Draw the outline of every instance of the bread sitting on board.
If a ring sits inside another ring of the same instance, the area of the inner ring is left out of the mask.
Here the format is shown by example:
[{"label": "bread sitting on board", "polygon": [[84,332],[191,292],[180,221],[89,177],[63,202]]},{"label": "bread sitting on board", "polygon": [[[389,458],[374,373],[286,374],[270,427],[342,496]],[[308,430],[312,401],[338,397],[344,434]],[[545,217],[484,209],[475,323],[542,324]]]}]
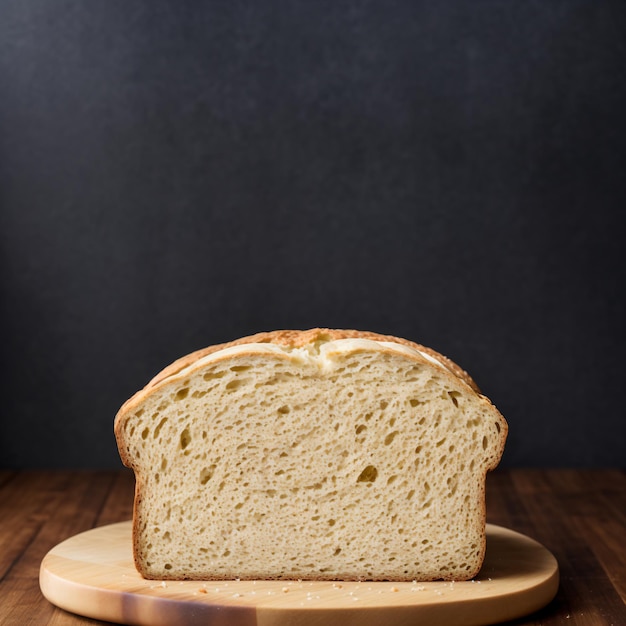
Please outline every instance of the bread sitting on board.
[{"label": "bread sitting on board", "polygon": [[485,474],[500,461],[508,428],[503,417],[462,369],[437,352],[403,339],[368,332],[317,329],[263,333],[196,352],[173,363],[123,405],[114,422],[121,459],[136,472],[136,489],[133,528],[134,557],[139,572],[147,579],[437,580],[467,580],[477,575],[485,552]]}]

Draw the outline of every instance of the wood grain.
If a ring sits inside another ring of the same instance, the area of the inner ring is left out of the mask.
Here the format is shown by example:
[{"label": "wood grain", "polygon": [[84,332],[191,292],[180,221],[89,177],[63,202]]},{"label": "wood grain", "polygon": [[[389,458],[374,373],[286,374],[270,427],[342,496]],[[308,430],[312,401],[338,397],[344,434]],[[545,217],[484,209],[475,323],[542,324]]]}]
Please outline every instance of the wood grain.
[{"label": "wood grain", "polygon": [[[620,470],[519,470],[498,470],[488,476],[487,487],[488,521],[523,533],[545,545],[556,557],[561,570],[561,582],[556,598],[544,610],[513,622],[508,626],[619,626],[626,623],[626,474]],[[30,624],[49,626],[101,625],[105,623],[79,617],[54,607],[40,593],[38,580],[39,567],[46,553],[61,541],[87,529],[129,519],[132,508],[133,486],[132,474],[126,470],[115,472],[15,472],[5,470],[0,473],[0,624],[7,626]]]}]

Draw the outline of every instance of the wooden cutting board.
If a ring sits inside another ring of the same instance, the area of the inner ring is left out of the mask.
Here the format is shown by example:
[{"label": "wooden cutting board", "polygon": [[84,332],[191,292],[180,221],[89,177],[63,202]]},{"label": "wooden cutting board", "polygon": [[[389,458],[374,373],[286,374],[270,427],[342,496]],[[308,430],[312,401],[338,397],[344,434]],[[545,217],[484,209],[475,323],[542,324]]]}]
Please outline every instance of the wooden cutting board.
[{"label": "wooden cutting board", "polygon": [[131,522],[122,522],[81,533],[59,544],[46,555],[40,567],[40,586],[45,597],[58,607],[88,617],[131,625],[168,626],[224,625],[239,626],[308,626],[339,623],[343,626],[377,626],[383,623],[402,625],[474,626],[501,622],[532,613],[550,602],[556,593],[559,579],[557,562],[550,552],[530,538],[502,527],[487,525],[487,553],[480,574],[473,581],[416,583],[240,581],[200,582],[147,581],[138,574],[132,562]]}]

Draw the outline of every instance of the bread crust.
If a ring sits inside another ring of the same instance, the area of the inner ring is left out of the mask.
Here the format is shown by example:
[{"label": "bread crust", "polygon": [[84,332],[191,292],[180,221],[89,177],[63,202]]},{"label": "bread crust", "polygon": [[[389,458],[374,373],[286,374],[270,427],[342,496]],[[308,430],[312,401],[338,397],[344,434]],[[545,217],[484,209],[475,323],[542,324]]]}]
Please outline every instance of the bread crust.
[{"label": "bread crust", "polygon": [[480,393],[478,386],[468,373],[449,358],[430,348],[405,339],[390,335],[385,335],[369,331],[363,331],[347,329],[314,328],[306,330],[283,330],[262,332],[232,341],[207,347],[193,352],[178,359],[159,372],[146,386],[149,387],[157,384],[166,378],[175,374],[202,358],[220,350],[231,347],[251,343],[269,343],[297,348],[323,340],[332,340],[356,338],[397,343],[408,346],[426,353],[442,362],[455,374],[465,382],[475,391]]}]

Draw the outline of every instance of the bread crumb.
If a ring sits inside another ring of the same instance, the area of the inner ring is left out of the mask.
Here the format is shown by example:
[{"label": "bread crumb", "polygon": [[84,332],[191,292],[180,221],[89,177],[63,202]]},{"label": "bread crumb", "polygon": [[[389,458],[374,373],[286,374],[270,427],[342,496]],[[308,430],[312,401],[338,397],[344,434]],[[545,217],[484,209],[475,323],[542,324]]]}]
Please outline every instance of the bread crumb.
[{"label": "bread crumb", "polygon": [[396,586],[392,587],[390,591],[394,592],[398,592],[399,591],[398,587],[394,587]]},{"label": "bread crumb", "polygon": [[282,592],[285,593],[289,592],[289,587],[285,586],[283,587],[282,588]]},{"label": "bread crumb", "polygon": [[207,594],[209,592],[204,588],[200,588],[198,591],[198,592],[203,594]]},{"label": "bread crumb", "polygon": [[[364,550],[364,544],[342,545],[341,525],[330,514],[345,486],[365,492],[378,477],[376,488],[387,478],[386,497],[373,504],[367,519],[389,519],[389,502],[398,503],[391,521],[399,532],[386,535],[390,553],[397,554],[383,568],[389,582],[397,581],[402,587],[383,586],[389,592],[406,592],[405,575],[413,570],[417,580],[432,580],[438,572],[440,544],[448,551],[460,528],[471,527],[477,542],[484,531],[484,504],[476,495],[482,492],[471,487],[473,478],[465,480],[465,457],[477,437],[478,445],[474,460],[481,469],[490,469],[500,458],[507,429],[501,414],[465,387],[470,384],[444,356],[441,360],[418,349],[422,347],[402,339],[357,332],[316,330],[311,332],[267,333],[260,344],[253,337],[251,346],[240,340],[228,350],[221,345],[204,357],[185,357],[178,369],[168,368],[156,378],[165,384],[150,384],[119,412],[115,422],[118,444],[125,460],[138,470],[154,466],[161,472],[153,475],[156,482],[176,475],[182,466],[190,470],[183,489],[189,505],[185,519],[198,520],[207,503],[215,501],[215,510],[229,507],[234,494],[219,477],[232,458],[224,458],[222,467],[206,458],[209,441],[217,450],[236,436],[252,468],[262,466],[266,459],[264,420],[258,421],[253,412],[241,408],[257,405],[259,396],[281,415],[291,413],[288,423],[305,424],[309,415],[326,415],[328,396],[342,403],[344,389],[352,400],[346,402],[346,429],[336,430],[342,421],[324,426],[306,435],[305,454],[321,449],[334,450],[335,443],[352,446],[353,433],[362,434],[365,457],[382,437],[384,454],[377,448],[376,466],[353,467],[348,475],[335,475],[323,463],[312,487],[323,492],[301,490],[294,498],[278,478],[259,491],[255,482],[242,482],[262,505],[266,498],[288,497],[294,508],[309,511],[322,498],[330,504],[309,522],[308,512],[294,537],[292,521],[288,522],[294,545],[266,552],[266,577],[258,573],[257,554],[226,550],[218,556],[217,548],[199,547],[212,533],[198,532],[188,546],[176,547],[164,530],[165,514],[161,509],[172,505],[170,494],[160,491],[158,498],[146,497],[145,517],[138,522],[147,529],[140,546],[135,535],[135,544],[143,565],[146,557],[153,560],[151,539],[155,539],[154,552],[161,563],[175,555],[191,578],[208,578],[207,572],[221,572],[221,577],[236,583],[254,576],[276,580],[285,575],[285,558],[298,559],[306,545],[317,580],[333,580],[344,570],[335,568],[334,560],[352,564]],[[437,423],[424,416],[424,437],[417,448],[402,440],[415,425],[412,407],[432,401]],[[379,580],[378,569],[384,566],[375,560],[369,565],[351,564],[355,571],[345,577],[367,585],[369,579]],[[436,517],[449,517],[451,525],[427,523],[422,530],[422,516],[413,514],[413,504],[423,497],[425,509],[432,502]],[[293,442],[290,429],[284,429],[283,417],[276,417],[275,449],[290,449],[302,442],[299,434]],[[407,535],[418,537],[425,534],[433,552],[420,551],[419,571],[415,570],[414,556],[406,550]],[[236,418],[241,426],[228,435],[219,420],[203,421],[208,407],[224,407],[225,419]],[[243,528],[258,521],[258,506],[246,507],[243,500],[237,506],[235,526]],[[431,484],[397,480],[403,467],[420,463]],[[323,379],[323,385],[307,401],[307,411],[301,411],[298,401],[309,380]],[[323,527],[327,542],[326,547],[308,545],[307,536]],[[466,577],[477,557],[473,554],[463,572],[452,562],[448,576]],[[460,502],[471,502],[471,512],[466,519],[454,514]],[[448,468],[443,474],[428,450],[442,447],[438,463]],[[456,422],[461,414],[465,425],[451,436],[449,424]],[[361,508],[347,516],[348,522],[358,527]],[[177,572],[177,565],[165,564],[162,569],[173,570],[162,574],[168,578]],[[166,452],[164,442],[173,438],[177,452]],[[173,537],[184,522],[182,514],[178,522],[171,521]],[[319,573],[318,558],[334,561]],[[381,421],[385,430],[374,436],[373,423]],[[268,517],[269,526],[282,524],[282,517]],[[302,470],[302,484],[317,472]],[[160,576],[160,568],[150,566],[153,575]],[[295,593],[306,586],[298,579]],[[283,594],[295,583],[284,582]],[[330,476],[338,485],[323,484]],[[222,594],[229,590],[228,583],[222,583]],[[266,547],[272,536],[259,541]],[[289,530],[279,529],[282,536],[289,536]],[[299,484],[300,474],[294,474],[294,483]],[[438,498],[444,491],[450,499]],[[364,424],[375,414],[371,425]],[[440,528],[446,529],[440,540]],[[438,489],[443,480],[447,486]]]}]

